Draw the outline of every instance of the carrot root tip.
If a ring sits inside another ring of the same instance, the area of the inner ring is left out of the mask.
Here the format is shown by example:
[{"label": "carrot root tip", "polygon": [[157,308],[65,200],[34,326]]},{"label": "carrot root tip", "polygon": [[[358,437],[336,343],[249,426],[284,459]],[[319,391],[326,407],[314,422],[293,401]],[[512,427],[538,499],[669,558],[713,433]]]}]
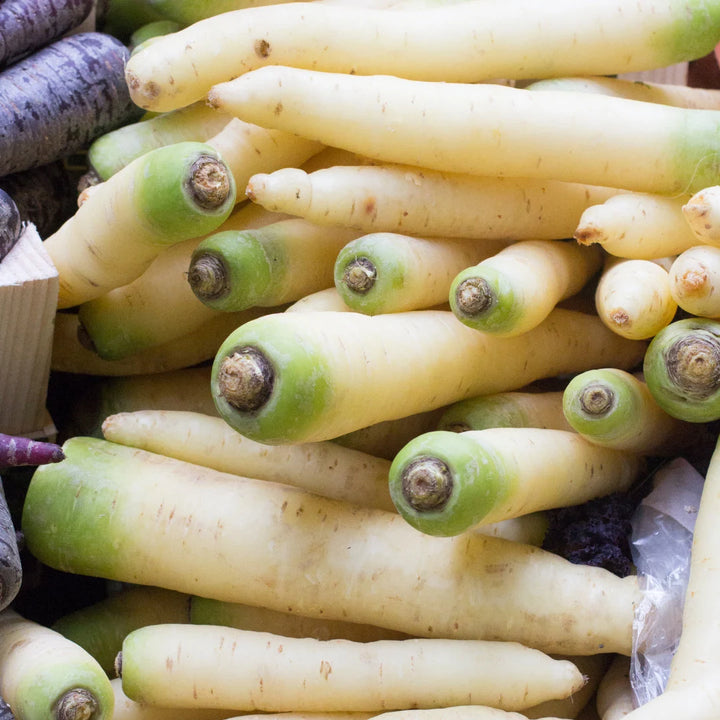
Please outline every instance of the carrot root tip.
[{"label": "carrot root tip", "polygon": [[220,365],[218,376],[218,390],[221,396],[232,406],[243,412],[250,412],[260,409],[268,400],[273,389],[275,373],[271,364],[264,354],[252,347],[245,347],[237,350],[223,359]]},{"label": "carrot root tip", "polygon": [[453,476],[447,464],[438,458],[434,457],[421,457],[407,465],[401,476],[402,496],[415,511],[422,512],[441,510],[448,501],[453,491]]}]

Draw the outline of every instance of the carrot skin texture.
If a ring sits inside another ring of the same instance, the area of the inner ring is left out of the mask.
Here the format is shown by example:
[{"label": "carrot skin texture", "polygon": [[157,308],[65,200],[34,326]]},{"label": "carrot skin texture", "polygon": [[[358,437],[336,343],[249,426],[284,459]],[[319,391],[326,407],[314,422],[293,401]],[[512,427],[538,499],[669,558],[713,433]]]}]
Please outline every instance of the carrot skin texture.
[{"label": "carrot skin texture", "polygon": [[64,454],[60,445],[54,443],[38,441],[23,437],[0,433],[0,468],[27,465],[37,465],[58,462],[64,459]]},{"label": "carrot skin texture", "polygon": [[[57,569],[156,586],[233,602],[243,602],[307,616],[351,620],[427,637],[513,639],[549,652],[585,655],[600,652],[631,652],[633,607],[638,598],[636,577],[618,578],[604,569],[576,565],[533,546],[473,533],[454,538],[434,538],[416,532],[397,514],[332,500],[290,486],[220,473],[196,465],[94,439],[75,437],[65,442],[66,461],[36,469],[27,494],[21,523],[29,552]],[[513,588],[532,587],[532,592],[508,592],[508,582]]]},{"label": "carrot skin texture", "polygon": [[34,0],[30,3],[25,0],[5,0],[0,6],[0,66],[9,65],[24,56],[57,39],[73,28],[79,26],[88,15],[93,7],[93,0]]},{"label": "carrot skin texture", "polygon": [[0,176],[47,164],[79,150],[95,137],[139,116],[141,111],[132,103],[123,77],[124,67],[128,57],[128,49],[112,36],[95,31],[68,36],[56,41],[0,72]]},{"label": "carrot skin texture", "polygon": [[14,525],[0,481],[0,610],[5,609],[14,599],[20,590],[23,574],[16,533]]},{"label": "carrot skin texture", "polygon": [[0,189],[10,195],[18,208],[22,221],[33,223],[39,235],[44,239],[58,229],[77,209],[77,190],[73,179],[61,160],[57,160],[47,164],[10,174],[0,178]]},{"label": "carrot skin texture", "polygon": [[23,226],[19,209],[13,198],[0,187],[0,261],[7,255],[17,242],[22,232]]},{"label": "carrot skin texture", "polygon": [[0,699],[0,720],[15,720],[15,715],[13,714],[11,709],[1,696]]}]

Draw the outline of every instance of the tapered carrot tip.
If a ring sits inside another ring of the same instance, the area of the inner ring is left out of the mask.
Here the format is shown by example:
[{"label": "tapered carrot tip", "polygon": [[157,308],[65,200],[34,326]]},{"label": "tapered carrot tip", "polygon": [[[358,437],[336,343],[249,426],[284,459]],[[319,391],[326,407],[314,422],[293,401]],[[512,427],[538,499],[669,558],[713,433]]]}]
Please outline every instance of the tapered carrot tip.
[{"label": "tapered carrot tip", "polygon": [[242,411],[252,411],[260,409],[268,400],[272,391],[274,382],[274,370],[266,356],[256,349],[251,347],[246,347],[238,350],[223,359],[219,369],[218,378],[218,389],[222,397],[231,405]]},{"label": "tapered carrot tip", "polygon": [[23,437],[0,433],[0,467],[10,467],[26,465],[40,465],[62,461],[65,456],[62,447],[54,443],[36,441]]},{"label": "tapered carrot tip", "polygon": [[77,688],[68,691],[59,699],[56,705],[54,714],[55,720],[91,720],[97,712],[99,706],[96,698],[91,692],[83,688]]}]

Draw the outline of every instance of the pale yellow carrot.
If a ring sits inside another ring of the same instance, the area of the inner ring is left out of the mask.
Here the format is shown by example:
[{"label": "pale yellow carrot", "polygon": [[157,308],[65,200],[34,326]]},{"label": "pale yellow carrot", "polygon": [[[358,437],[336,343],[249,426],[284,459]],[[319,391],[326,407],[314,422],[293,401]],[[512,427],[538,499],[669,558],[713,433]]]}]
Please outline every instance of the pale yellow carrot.
[{"label": "pale yellow carrot", "polygon": [[595,306],[597,314],[605,325],[614,332],[624,337],[632,339],[646,339],[651,338],[672,321],[677,310],[678,304],[671,290],[670,276],[667,269],[661,264],[652,260],[612,258],[607,260],[597,283],[595,294]]},{"label": "pale yellow carrot", "polygon": [[291,167],[250,177],[245,193],[252,201],[272,210],[295,214],[319,223],[355,227],[368,233],[384,231],[419,235],[485,239],[557,239],[571,236],[585,208],[604,201],[619,191],[610,188],[549,180],[491,177],[437,171],[409,165],[379,164],[359,166],[336,166],[310,172]]},{"label": "pale yellow carrot", "polygon": [[698,243],[697,239],[683,216],[683,207],[689,196],[684,194],[669,196],[646,193],[619,193],[599,204],[588,207],[582,214],[574,234],[575,239],[582,244],[600,244],[607,253],[618,257],[650,260],[678,253]]},{"label": "pale yellow carrot", "polygon": [[547,700],[566,698],[586,683],[578,668],[568,660],[559,660],[518,643],[430,638],[360,642],[341,639],[321,640],[210,625],[168,624],[140,628],[126,635],[117,663],[124,691],[133,700],[180,707],[230,707],[248,711],[377,711],[413,708],[441,708],[465,703],[490,706],[508,710],[522,710]]},{"label": "pale yellow carrot", "polygon": [[720,246],[704,245],[697,245],[686,250],[679,254],[671,266],[669,272],[669,282],[670,292],[674,300],[680,308],[693,315],[715,318],[720,316]]}]

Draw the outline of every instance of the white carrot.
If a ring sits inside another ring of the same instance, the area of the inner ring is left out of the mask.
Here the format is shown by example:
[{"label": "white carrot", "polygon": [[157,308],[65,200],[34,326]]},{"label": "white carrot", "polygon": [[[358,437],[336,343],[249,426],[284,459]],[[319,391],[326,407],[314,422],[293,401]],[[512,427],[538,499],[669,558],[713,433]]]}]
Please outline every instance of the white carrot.
[{"label": "white carrot", "polygon": [[156,586],[227,601],[246,603],[307,616],[341,619],[398,630],[419,637],[513,640],[547,652],[581,655],[609,652],[631,653],[634,606],[639,599],[637,577],[618,578],[603,568],[576,565],[555,554],[527,545],[474,533],[454,538],[435,538],[414,531],[399,515],[326,498],[286,485],[229,475],[174,459],[97,439],[75,437],[64,443],[65,460],[36,469],[25,497],[22,521],[27,547],[40,562],[67,571]]},{"label": "white carrot", "polygon": [[639,81],[627,78],[596,76],[557,77],[537,81],[525,86],[534,91],[559,90],[577,92],[593,92],[642,101],[689,108],[704,109],[720,109],[720,90],[707,88],[653,81]]},{"label": "white carrot", "polygon": [[[500,338],[464,326],[450,311],[422,310],[369,316],[359,313],[330,312],[272,313],[245,324],[229,335],[218,351],[213,366],[212,390],[220,416],[239,432],[260,442],[276,443],[326,440],[376,423],[434,409],[479,394],[516,389],[542,377],[583,370],[600,362],[604,365],[633,366],[643,354],[646,344],[621,338],[604,327],[598,318],[578,312],[556,308],[541,324],[521,336]],[[408,365],[407,357],[414,357],[418,361]]]},{"label": "white carrot", "polygon": [[604,324],[615,333],[630,339],[646,339],[651,338],[672,321],[677,310],[678,304],[672,292],[669,272],[662,264],[651,260],[611,258],[607,260],[597,283],[595,294],[595,307],[598,315]]},{"label": "white carrot", "polygon": [[386,163],[376,165],[332,167],[310,172],[291,167],[253,175],[247,184],[246,193],[251,200],[271,210],[299,215],[317,223],[350,226],[369,233],[383,231],[429,236],[488,239],[557,239],[571,236],[584,210],[594,204],[603,202],[619,191],[609,188],[548,180],[534,180],[523,178],[483,177],[461,173],[441,172],[419,167]]},{"label": "white carrot", "polygon": [[492,256],[506,246],[506,242],[486,240],[482,242],[438,237],[427,238],[395,233],[369,233],[350,241],[337,253],[334,269],[335,286],[347,305],[355,311],[372,314],[429,308],[446,302],[454,277],[464,269]]},{"label": "white carrot", "polygon": [[526,240],[514,243],[473,266],[467,267],[457,274],[450,285],[449,297],[451,309],[457,318],[466,325],[484,332],[507,337],[520,335],[539,325],[561,301],[579,292],[583,287],[602,266],[603,254],[598,248],[586,248],[572,241],[563,242],[556,240]]},{"label": "white carrot", "polygon": [[630,681],[630,657],[615,654],[610,665],[597,688],[596,705],[600,720],[620,720],[630,714],[635,707],[633,690]]},{"label": "white carrot", "polygon": [[[420,81],[388,76],[365,76],[268,65],[211,88],[207,102],[249,122],[294,133],[386,162],[410,164],[445,171],[480,175],[549,179],[657,193],[692,193],[717,181],[717,171],[712,161],[716,152],[719,120],[714,111],[686,109],[586,93],[538,92],[502,85]],[[568,118],[582,118],[582,122],[568,122]]]},{"label": "white carrot", "polygon": [[379,74],[430,80],[475,82],[497,78],[537,78],[561,75],[595,74],[608,75],[665,66],[709,53],[716,43],[720,18],[712,3],[693,4],[684,0],[669,0],[651,5],[619,5],[616,0],[601,0],[582,10],[571,0],[558,0],[550,5],[518,0],[506,2],[481,0],[431,8],[410,9],[375,9],[328,3],[290,3],[238,10],[202,20],[180,31],[157,39],[134,54],[127,64],[126,76],[131,96],[139,106],[154,110],[169,110],[203,98],[210,86],[269,63],[364,75]]},{"label": "white carrot", "polygon": [[358,642],[366,642],[391,639],[406,639],[408,635],[400,632],[370,625],[326,618],[307,617],[294,613],[277,611],[262,607],[222,601],[195,596],[191,598],[190,613],[190,622],[197,625],[214,625],[274,634],[298,638],[315,638],[319,640],[342,639]]},{"label": "white carrot", "polygon": [[518,643],[430,638],[361,642],[339,639],[296,638],[272,633],[208,625],[168,624],[144,627],[127,634],[116,663],[125,694],[137,701],[180,707],[227,707],[248,711],[377,711],[398,709],[446,707],[463,703],[493,706],[507,710],[521,710],[548,700],[565,698],[582,687],[585,681],[580,670],[569,660],[557,660]]},{"label": "white carrot", "polygon": [[692,315],[715,318],[720,317],[720,246],[700,245],[690,248],[679,254],[670,267],[669,274],[670,292],[678,306]]},{"label": "white carrot", "polygon": [[666,196],[657,194],[637,193],[619,193],[597,205],[590,206],[583,212],[574,234],[575,239],[582,244],[599,243],[607,253],[618,257],[647,260],[677,254],[699,242],[683,216],[683,205],[688,199],[688,195]]},{"label": "white carrot", "polygon": [[702,243],[711,245],[720,246],[720,185],[711,183],[706,187],[701,188],[689,198],[682,208],[683,214],[695,239],[694,244]]},{"label": "white carrot", "polygon": [[115,414],[107,417],[102,426],[103,435],[107,440],[206,466],[224,472],[294,485],[322,495],[391,511],[395,510],[388,492],[389,461],[332,442],[270,446],[256,442],[237,433],[219,418],[197,413],[178,411],[149,410]]},{"label": "white carrot", "polygon": [[[231,717],[235,713],[228,709],[200,708],[192,708],[182,709],[136,702],[128,697],[122,690],[122,682],[120,678],[114,677],[111,681],[115,701],[114,703],[113,720],[224,720]],[[357,720],[365,720],[363,717]]]}]

